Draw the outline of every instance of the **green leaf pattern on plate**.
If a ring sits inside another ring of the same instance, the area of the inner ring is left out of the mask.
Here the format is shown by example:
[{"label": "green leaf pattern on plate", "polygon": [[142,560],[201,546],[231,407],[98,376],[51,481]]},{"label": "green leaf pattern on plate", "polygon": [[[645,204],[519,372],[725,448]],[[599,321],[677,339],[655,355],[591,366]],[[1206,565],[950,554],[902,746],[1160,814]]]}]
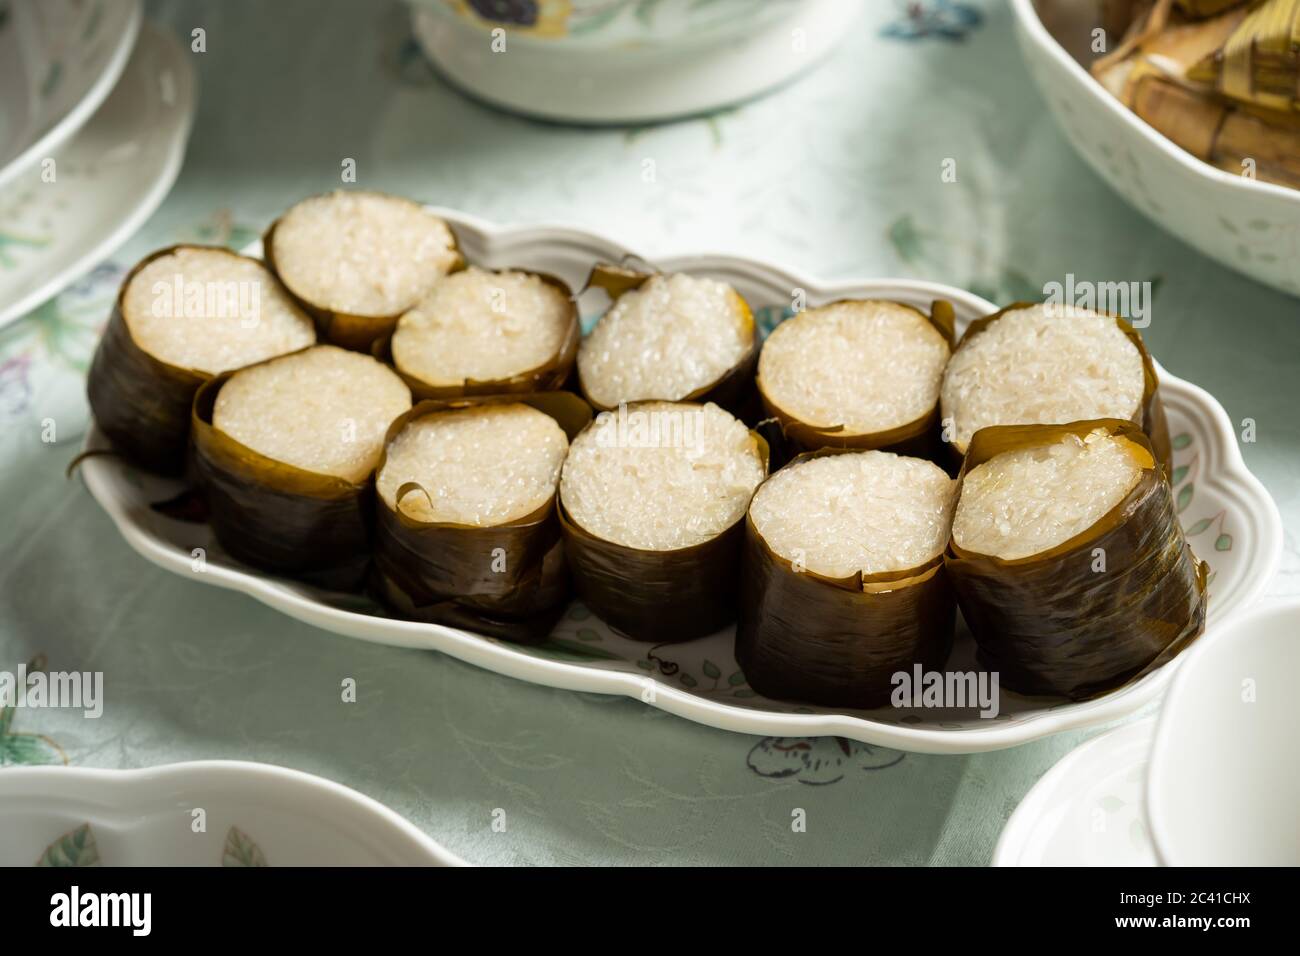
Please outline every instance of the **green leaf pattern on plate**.
[{"label": "green leaf pattern on plate", "polygon": [[248,835],[233,825],[227,834],[221,862],[223,867],[266,867],[268,863],[262,849]]},{"label": "green leaf pattern on plate", "polygon": [[89,823],[84,823],[61,836],[48,846],[35,865],[43,867],[84,867],[101,865],[97,844]]}]

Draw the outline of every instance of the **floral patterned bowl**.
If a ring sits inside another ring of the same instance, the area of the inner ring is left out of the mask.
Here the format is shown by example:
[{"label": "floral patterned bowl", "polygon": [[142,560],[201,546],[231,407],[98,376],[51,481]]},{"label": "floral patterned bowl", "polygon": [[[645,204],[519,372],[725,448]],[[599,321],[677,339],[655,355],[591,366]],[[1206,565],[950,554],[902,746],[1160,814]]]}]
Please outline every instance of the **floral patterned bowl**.
[{"label": "floral patterned bowl", "polygon": [[239,761],[211,760],[172,764],[148,769],[115,770],[74,767],[13,767],[0,774],[0,866],[368,866],[461,866],[465,863],[390,809],[353,790],[320,777],[274,765]]},{"label": "floral patterned bowl", "polygon": [[716,109],[773,88],[821,61],[863,9],[855,0],[577,0],[412,0],[415,35],[440,72],[470,95],[503,108],[546,119],[590,123],[648,122]]},{"label": "floral patterned bowl", "polygon": [[1129,111],[1090,76],[1083,64],[1088,62],[1091,31],[1099,22],[1100,0],[1012,0],[1019,42],[1029,70],[1066,137],[1087,163],[1130,203],[1162,227],[1214,259],[1261,282],[1294,295],[1300,295],[1300,191],[1219,170],[1184,151]]}]

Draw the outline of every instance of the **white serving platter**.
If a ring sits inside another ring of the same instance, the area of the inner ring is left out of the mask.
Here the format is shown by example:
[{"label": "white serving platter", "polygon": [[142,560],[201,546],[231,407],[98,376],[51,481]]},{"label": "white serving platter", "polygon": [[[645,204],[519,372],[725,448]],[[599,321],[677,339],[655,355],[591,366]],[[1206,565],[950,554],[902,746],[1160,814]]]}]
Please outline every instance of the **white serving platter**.
[{"label": "white serving platter", "polygon": [[0,866],[464,866],[464,862],[393,811],[367,796],[321,777],[274,765],[239,761],[212,760],[172,764],[146,769],[121,770],[74,767],[12,767],[0,774]]},{"label": "white serving platter", "polygon": [[[1178,660],[1115,692],[1087,702],[1027,698],[1003,691],[999,715],[982,719],[974,711],[941,709],[841,711],[765,699],[749,689],[733,657],[733,629],[684,644],[654,645],[631,641],[610,630],[578,603],[571,606],[546,645],[524,648],[452,628],[389,618],[366,598],[329,593],[253,570],[225,557],[207,526],[169,519],[150,506],[180,493],[182,484],[148,475],[112,456],[94,456],[83,462],[80,472],[89,490],[134,550],[164,569],[219,587],[240,591],[290,616],[332,632],[372,642],[440,651],[481,667],[525,681],[572,690],[629,696],[693,721],[736,732],[788,737],[833,735],[903,750],[933,753],[969,753],[1009,747],[1069,729],[1099,725],[1133,713],[1164,691]],[[1161,370],[1162,391],[1175,444],[1176,498],[1193,547],[1212,569],[1207,641],[1218,623],[1259,596],[1279,562],[1282,540],[1281,519],[1271,498],[1244,466],[1227,413],[1207,392]],[[962,290],[924,281],[885,279],[826,282],[747,258],[700,253],[655,259],[659,268],[712,276],[732,283],[751,304],[764,332],[788,314],[792,299],[801,289],[809,306],[853,296],[889,298],[926,308],[937,297],[953,302],[960,331],[971,319],[997,310],[993,304]],[[580,289],[594,261],[618,261],[635,254],[621,244],[583,230],[559,226],[499,226],[449,209],[434,209],[452,224],[469,261],[491,268],[515,267],[552,273]],[[948,669],[974,670],[974,643],[961,626]],[[599,311],[601,293],[592,291],[579,300],[586,320]],[[107,441],[92,427],[85,442],[88,449],[107,448]],[[205,549],[203,563],[191,557],[195,548]]]}]

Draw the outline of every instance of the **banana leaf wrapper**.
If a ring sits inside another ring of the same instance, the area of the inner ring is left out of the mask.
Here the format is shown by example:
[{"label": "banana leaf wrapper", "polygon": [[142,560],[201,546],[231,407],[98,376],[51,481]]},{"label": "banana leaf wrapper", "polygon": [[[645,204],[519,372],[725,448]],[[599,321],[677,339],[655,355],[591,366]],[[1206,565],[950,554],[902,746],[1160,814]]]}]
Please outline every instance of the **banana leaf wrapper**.
[{"label": "banana leaf wrapper", "polygon": [[[739,361],[714,381],[679,399],[672,399],[665,397],[645,398],[638,401],[659,400],[716,404],[749,424],[753,424],[754,404],[754,377],[760,346],[760,336],[749,305],[738,293],[734,293],[752,331],[752,344]],[[638,288],[655,275],[608,264],[596,264],[583,288],[600,288],[608,294],[612,302],[627,292]],[[606,406],[594,401],[580,381],[581,394],[597,412],[612,410],[618,406]]]},{"label": "banana leaf wrapper", "polygon": [[[295,294],[289,290],[295,301],[315,321],[319,343],[336,345],[340,347],[372,354],[376,343],[391,335],[404,309],[388,315],[367,315],[331,310]],[[279,277],[274,255],[274,237],[278,218],[267,230],[263,237],[263,255],[266,266]],[[457,260],[448,272],[460,271],[467,265],[454,230],[449,226],[456,244]],[[281,280],[287,290],[288,285]]]},{"label": "banana leaf wrapper", "polygon": [[[1206,614],[1208,568],[1193,555],[1178,522],[1170,485],[1157,464],[1151,441],[1134,423],[1114,418],[1057,425],[1004,426],[982,429],[974,438],[961,475],[1001,452],[1044,444],[1070,434],[1082,438],[1098,427],[1134,442],[1148,462],[1137,484],[1120,503],[1086,531],[1040,554],[1011,560],[965,551],[951,541],[944,560],[964,617],[979,646],[981,659],[990,670],[999,672],[1002,685],[1019,693],[1083,699],[1113,690],[1163,665],[1202,633]],[[1105,571],[1093,571],[1097,548],[1105,557]]]},{"label": "banana leaf wrapper", "polygon": [[[754,380],[766,414],[775,419],[781,431],[784,447],[789,455],[826,448],[853,450],[884,450],[939,462],[945,458],[940,428],[940,410],[937,396],[933,408],[913,421],[891,429],[870,433],[850,433],[843,425],[819,426],[801,420],[784,410],[765,393],[760,376]],[[955,342],[955,316],[952,304],[944,300],[936,300],[926,318],[952,348]]]},{"label": "banana leaf wrapper", "polygon": [[[172,253],[180,246],[173,246],[156,251],[139,262],[124,279],[102,338],[97,346],[88,376],[87,393],[96,424],[110,440],[117,451],[134,464],[156,473],[175,476],[184,470],[190,433],[191,407],[198,388],[211,378],[210,374],[165,363],[141,349],[132,338],[123,313],[123,298],[127,287],[138,272],[154,260]],[[227,254],[238,257],[237,253],[222,249]]]},{"label": "banana leaf wrapper", "polygon": [[920,662],[926,670],[939,670],[948,656],[953,638],[955,603],[941,555],[916,568],[905,571],[833,579],[795,566],[771,550],[747,515],[735,657],[752,688],[768,698],[802,701],[828,707],[871,708],[889,703],[893,675]]},{"label": "banana leaf wrapper", "polygon": [[212,426],[212,417],[218,391],[233,372],[224,373],[202,385],[194,398],[192,425],[194,471],[208,505],[210,526],[223,548],[234,558],[249,565],[338,590],[353,590],[364,584],[371,554],[373,478],[357,484],[339,477],[312,472],[261,455]]},{"label": "banana leaf wrapper", "polygon": [[[571,593],[558,520],[556,496],[526,516],[492,527],[421,521],[391,508],[376,494],[377,524],[375,547],[376,595],[395,612],[407,618],[468,629],[522,644],[544,641],[563,611]],[[383,469],[388,445],[409,422],[433,412],[511,402],[524,402],[555,419],[571,441],[591,420],[591,408],[577,396],[562,391],[524,395],[502,395],[423,401],[393,422],[387,434],[378,469]],[[418,483],[410,482],[398,489],[399,497],[421,493]]]},{"label": "banana leaf wrapper", "polygon": [[1251,5],[1220,47],[1205,56],[1187,71],[1188,79],[1211,86],[1216,93],[1231,100],[1263,109],[1285,113],[1300,110],[1300,0],[1262,0]]},{"label": "banana leaf wrapper", "polygon": [[468,396],[487,396],[509,394],[526,394],[564,389],[573,374],[581,333],[580,318],[573,293],[562,280],[545,273],[531,273],[561,291],[571,302],[571,319],[561,346],[553,356],[540,365],[505,379],[483,380],[467,379],[459,385],[434,385],[403,369],[393,358],[391,347],[392,331],[374,341],[370,351],[374,357],[391,366],[409,387],[416,401],[450,399]]},{"label": "banana leaf wrapper", "polygon": [[[1158,374],[1139,332],[1126,319],[1114,317],[1117,325],[1139,351],[1144,369],[1144,389],[1139,408],[1135,414],[1134,421],[1147,436],[1157,459],[1161,464],[1167,477],[1172,474],[1173,450],[1164,406],[1160,396]],[[1016,302],[992,315],[975,320],[966,329],[958,346],[1010,312],[1040,304],[1027,302]],[[949,443],[952,456],[958,463],[969,453],[969,449],[964,453],[955,443]]]},{"label": "banana leaf wrapper", "polygon": [[[735,621],[740,559],[744,536],[743,517],[712,539],[689,547],[665,551],[641,549],[614,543],[593,535],[577,523],[559,501],[558,512],[568,562],[578,596],[600,619],[634,640],[656,643],[676,643],[715,633]],[[769,455],[766,439],[752,431],[766,471]]]}]

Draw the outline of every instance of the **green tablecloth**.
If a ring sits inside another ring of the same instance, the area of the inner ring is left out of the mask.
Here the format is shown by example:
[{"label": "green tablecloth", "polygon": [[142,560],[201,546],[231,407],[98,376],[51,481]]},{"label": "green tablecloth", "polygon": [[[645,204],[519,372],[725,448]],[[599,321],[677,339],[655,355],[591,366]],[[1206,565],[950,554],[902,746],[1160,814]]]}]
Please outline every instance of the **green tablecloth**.
[{"label": "green tablecloth", "polygon": [[[903,3],[872,0],[860,25],[817,72],[763,100],[705,119],[636,130],[582,130],[529,122],[487,110],[443,86],[414,47],[405,10],[396,3],[154,3],[149,14],[187,38],[196,25],[207,29],[207,53],[195,54],[201,105],[184,169],[169,199],[134,239],[84,281],[0,335],[0,495],[5,503],[0,530],[0,669],[43,656],[53,670],[103,670],[107,706],[98,721],[70,711],[20,710],[0,738],[0,762],[48,760],[115,768],[215,757],[268,761],[318,773],[378,798],[474,863],[986,864],[1005,818],[1040,774],[1088,734],[1071,733],[1004,752],[967,757],[905,755],[840,740],[771,740],[711,731],[631,701],[540,688],[484,672],[440,655],[367,645],[300,625],[245,598],[163,573],[133,554],[80,484],[62,477],[85,429],[84,371],[121,271],[149,249],[187,239],[243,245],[294,199],[337,186],[341,160],[356,159],[359,183],[505,221],[566,220],[608,233],[647,253],[717,249],[773,259],[824,277],[911,276],[949,282],[1002,301],[1039,294],[1043,282],[1064,277],[1161,281],[1147,341],[1165,366],[1213,391],[1234,419],[1255,418],[1260,439],[1245,454],[1279,504],[1291,533],[1275,593],[1300,591],[1294,531],[1300,523],[1297,302],[1219,267],[1145,221],[1077,160],[1050,120],[1019,61],[1007,8],[999,1]],[[357,703],[340,702],[340,681],[357,679]],[[957,159],[957,183],[940,181],[944,159]],[[58,443],[41,442],[42,421],[57,421]],[[642,182],[644,158],[656,160],[657,182]],[[807,832],[791,832],[794,810],[806,811]],[[506,811],[505,832],[492,829],[495,809]]]}]

